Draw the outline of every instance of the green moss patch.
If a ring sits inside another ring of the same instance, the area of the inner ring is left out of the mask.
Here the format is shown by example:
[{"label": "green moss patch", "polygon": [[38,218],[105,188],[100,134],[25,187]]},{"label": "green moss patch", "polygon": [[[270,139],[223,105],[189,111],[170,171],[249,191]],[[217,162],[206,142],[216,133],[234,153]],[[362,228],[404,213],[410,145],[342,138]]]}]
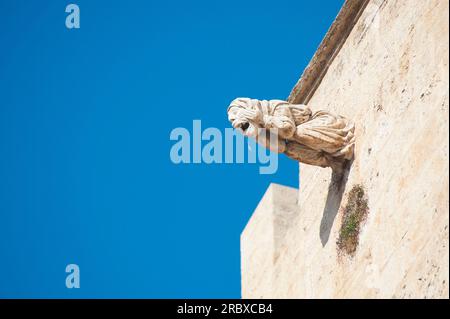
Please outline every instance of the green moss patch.
[{"label": "green moss patch", "polygon": [[358,245],[360,232],[362,225],[366,219],[369,211],[368,202],[364,189],[362,185],[357,184],[349,191],[348,200],[343,212],[343,219],[337,242],[337,245],[339,252],[352,256],[355,254]]}]

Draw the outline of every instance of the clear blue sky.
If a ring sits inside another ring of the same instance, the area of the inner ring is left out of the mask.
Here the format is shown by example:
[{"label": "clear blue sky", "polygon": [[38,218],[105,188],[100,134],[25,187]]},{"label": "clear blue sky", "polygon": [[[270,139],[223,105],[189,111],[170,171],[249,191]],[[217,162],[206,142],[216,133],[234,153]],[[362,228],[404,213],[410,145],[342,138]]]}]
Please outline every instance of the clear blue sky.
[{"label": "clear blue sky", "polygon": [[[70,1],[0,1],[0,234],[0,297],[56,297],[191,298],[240,297],[240,234],[270,182],[297,187],[298,165],[282,155],[276,175],[260,175],[256,164],[190,165],[175,165],[170,161],[169,152],[173,142],[169,140],[170,131],[177,126],[191,128],[193,119],[200,119],[204,127],[229,128],[225,110],[233,97],[246,96],[262,99],[286,98],[312,56],[344,1],[242,1],[133,1],[77,0],[81,10],[81,30],[68,30],[65,26],[65,7]],[[70,263],[79,264],[81,272],[81,289],[65,288],[65,266]]]}]

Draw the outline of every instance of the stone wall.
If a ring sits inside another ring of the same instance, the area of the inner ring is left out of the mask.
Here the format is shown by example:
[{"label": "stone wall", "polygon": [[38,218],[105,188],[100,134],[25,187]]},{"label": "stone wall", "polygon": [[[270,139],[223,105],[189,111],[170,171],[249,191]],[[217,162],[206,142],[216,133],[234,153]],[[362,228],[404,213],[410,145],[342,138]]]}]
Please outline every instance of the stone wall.
[{"label": "stone wall", "polygon": [[[273,235],[259,230],[274,222],[272,218],[260,219],[256,225],[252,217],[247,228],[252,228],[252,236],[244,231],[241,241],[243,247],[254,247],[242,250],[242,298],[449,298],[449,161],[449,84],[448,1],[434,0],[371,0],[366,7],[308,103],[313,110],[324,109],[353,119],[356,124],[356,148],[355,159],[346,179],[339,186],[331,180],[331,170],[301,164],[298,211],[283,230],[282,241],[269,252],[273,257],[251,264],[252,251],[263,244],[262,238]],[[354,257],[339,253],[336,244],[348,193],[353,185],[362,184],[368,197],[369,212],[360,234],[358,247]],[[264,289],[260,289],[262,280],[269,272],[271,280],[266,282]]]}]

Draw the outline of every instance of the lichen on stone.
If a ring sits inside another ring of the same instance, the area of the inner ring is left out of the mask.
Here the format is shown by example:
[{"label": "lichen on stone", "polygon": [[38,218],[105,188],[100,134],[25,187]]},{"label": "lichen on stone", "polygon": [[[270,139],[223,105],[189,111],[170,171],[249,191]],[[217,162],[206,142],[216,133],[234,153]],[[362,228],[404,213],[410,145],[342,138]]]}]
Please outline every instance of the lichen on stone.
[{"label": "lichen on stone", "polygon": [[359,241],[359,236],[362,225],[366,219],[369,211],[368,204],[368,200],[362,185],[358,184],[353,186],[349,193],[347,203],[343,211],[342,225],[339,232],[339,236],[337,242],[337,246],[340,253],[344,253],[351,256],[355,254]]}]

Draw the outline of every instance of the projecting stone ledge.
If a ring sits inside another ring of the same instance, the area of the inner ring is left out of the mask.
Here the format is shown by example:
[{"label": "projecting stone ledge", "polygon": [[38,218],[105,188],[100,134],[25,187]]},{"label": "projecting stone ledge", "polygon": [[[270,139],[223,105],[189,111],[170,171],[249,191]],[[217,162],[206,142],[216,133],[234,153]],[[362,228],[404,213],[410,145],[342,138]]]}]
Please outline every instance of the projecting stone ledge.
[{"label": "projecting stone ledge", "polygon": [[285,236],[290,226],[294,224],[293,220],[298,217],[299,208],[297,205],[298,189],[288,187],[271,183],[241,235],[241,265],[242,287],[242,298],[270,298],[273,292],[273,286],[275,278],[274,269],[274,265],[279,256],[280,250],[284,243]]}]

